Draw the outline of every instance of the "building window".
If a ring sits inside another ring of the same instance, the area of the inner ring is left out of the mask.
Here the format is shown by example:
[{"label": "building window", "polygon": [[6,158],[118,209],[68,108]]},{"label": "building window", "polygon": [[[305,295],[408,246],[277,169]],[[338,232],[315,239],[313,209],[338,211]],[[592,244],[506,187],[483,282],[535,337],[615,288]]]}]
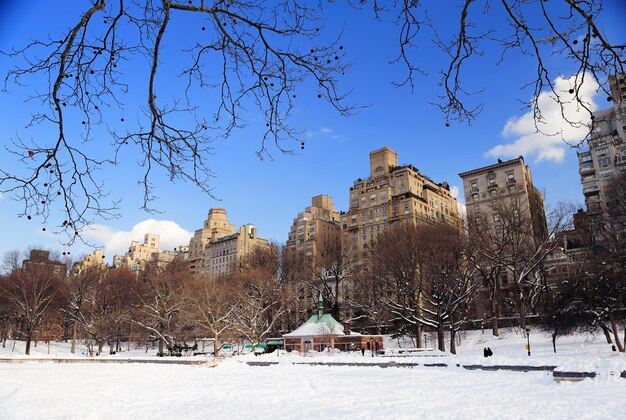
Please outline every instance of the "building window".
[{"label": "building window", "polygon": [[490,188],[492,187],[496,187],[496,179],[495,175],[490,175],[488,179],[488,184]]},{"label": "building window", "polygon": [[476,194],[472,194],[472,197],[473,201],[478,201],[479,199],[479,194],[475,193]]},{"label": "building window", "polygon": [[508,172],[507,175],[507,181],[510,185],[511,184],[515,183],[515,177],[513,172]]},{"label": "building window", "polygon": [[501,220],[499,213],[498,214],[497,212],[493,214],[493,219],[495,223],[499,223]]}]

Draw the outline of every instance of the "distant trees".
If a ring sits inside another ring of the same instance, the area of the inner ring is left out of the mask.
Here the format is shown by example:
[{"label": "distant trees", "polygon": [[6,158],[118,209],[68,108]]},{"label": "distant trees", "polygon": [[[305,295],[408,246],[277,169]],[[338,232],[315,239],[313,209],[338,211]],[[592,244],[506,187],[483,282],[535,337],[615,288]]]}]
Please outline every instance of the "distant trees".
[{"label": "distant trees", "polygon": [[238,308],[238,293],[236,285],[227,275],[225,278],[215,278],[197,277],[187,285],[186,290],[189,299],[188,312],[193,321],[196,332],[204,337],[213,337],[213,354],[217,357],[221,342],[233,341],[236,337],[235,330],[235,312]]},{"label": "distant trees", "polygon": [[79,324],[85,324],[86,318],[84,312],[84,305],[92,301],[94,289],[94,285],[105,276],[105,269],[97,266],[89,267],[77,273],[71,273],[67,280],[64,309],[68,318],[72,324],[71,343],[71,352],[76,353],[76,343]]},{"label": "distant trees", "polygon": [[[548,256],[562,245],[561,240],[563,232],[571,228],[571,217],[573,211],[570,205],[560,203],[547,213],[547,223],[543,214],[534,214],[539,207],[529,205],[519,193],[508,197],[502,197],[492,203],[491,211],[476,215],[468,221],[469,254],[484,288],[488,293],[490,305],[490,318],[494,336],[499,336],[498,322],[501,315],[500,310],[503,305],[513,310],[517,317],[521,329],[525,330],[526,326],[527,310],[537,313],[537,306],[548,290],[545,278],[545,266]],[[502,293],[502,285],[506,283],[507,293]]]},{"label": "distant trees", "polygon": [[21,269],[15,269],[11,274],[0,277],[0,293],[4,295],[5,302],[13,311],[20,326],[18,330],[23,334],[26,342],[25,354],[30,355],[32,339],[38,328],[54,310],[58,308],[58,297],[63,286],[61,278],[53,273],[40,270],[27,272]]},{"label": "distant trees", "polygon": [[164,356],[166,347],[172,349],[177,338],[181,336],[187,321],[183,315],[188,301],[188,296],[185,292],[186,283],[191,280],[191,274],[185,268],[184,264],[175,262],[163,268],[152,267],[141,275],[140,289],[136,292],[138,296],[137,317],[133,321],[140,325],[157,338],[159,345],[158,356]]},{"label": "distant trees", "polygon": [[593,240],[589,249],[584,250],[574,262],[577,266],[575,273],[559,290],[553,302],[547,309],[542,322],[545,327],[552,329],[554,338],[559,333],[579,329],[599,329],[604,333],[608,344],[614,345],[620,352],[625,352],[626,332],[626,323],[624,317],[626,313],[626,173],[622,172],[613,176],[606,189],[607,205],[599,223],[593,227]]},{"label": "distant trees", "polygon": [[238,291],[237,309],[233,312],[235,320],[234,328],[244,337],[253,343],[259,342],[270,334],[275,333],[281,318],[286,311],[286,302],[291,298],[284,296],[291,289],[284,287],[284,283],[279,278],[279,271],[278,247],[272,245],[268,248],[255,248],[239,268],[231,277]]},{"label": "distant trees", "polygon": [[467,245],[461,232],[455,227],[443,224],[432,225],[426,224],[415,225],[408,223],[393,226],[378,237],[371,250],[371,266],[380,290],[378,294],[381,303],[390,313],[393,321],[414,326],[418,346],[422,345],[420,336],[424,327],[436,329],[439,350],[445,351],[444,331],[449,328],[451,334],[451,351],[456,352],[454,341],[455,335],[467,316],[467,307],[473,298],[477,286],[474,280],[474,266],[466,259]]}]

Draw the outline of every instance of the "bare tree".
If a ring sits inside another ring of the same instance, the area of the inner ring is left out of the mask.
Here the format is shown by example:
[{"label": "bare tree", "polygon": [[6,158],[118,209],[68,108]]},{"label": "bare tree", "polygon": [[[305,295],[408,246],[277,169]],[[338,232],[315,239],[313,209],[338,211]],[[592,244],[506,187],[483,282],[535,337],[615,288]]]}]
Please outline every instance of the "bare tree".
[{"label": "bare tree", "polygon": [[34,270],[29,272],[19,269],[13,271],[10,275],[0,278],[0,290],[19,318],[22,323],[22,330],[26,341],[25,354],[30,356],[31,342],[34,334],[49,312],[53,310],[56,302],[55,298],[62,284],[59,278],[52,273],[44,270]]},{"label": "bare tree", "polygon": [[[65,220],[51,220],[57,231],[66,232],[70,244],[94,217],[107,218],[117,215],[118,202],[109,200],[101,179],[95,175],[98,168],[116,163],[118,155],[133,147],[140,151],[143,170],[144,208],[149,209],[156,196],[150,180],[155,169],[164,170],[172,180],[189,180],[206,194],[211,194],[211,141],[216,136],[229,136],[234,129],[245,126],[244,109],[255,108],[264,116],[265,130],[258,151],[260,157],[269,156],[271,141],[281,152],[292,149],[283,141],[296,138],[295,131],[285,122],[294,104],[296,88],[309,79],[318,86],[318,94],[344,115],[350,112],[337,88],[336,77],[347,69],[341,45],[334,41],[325,45],[316,41],[320,34],[317,8],[307,2],[191,1],[151,1],[141,2],[96,0],[90,4],[66,33],[43,40],[36,40],[9,53],[18,63],[6,76],[5,87],[11,82],[21,85],[31,76],[46,76],[50,82],[48,90],[32,97],[45,106],[33,116],[32,124],[44,124],[55,132],[51,141],[26,142],[17,138],[7,150],[20,160],[25,170],[18,174],[0,171],[1,191],[14,193],[25,205],[21,216],[42,218],[46,224],[52,207],[57,205],[65,214]],[[173,54],[164,46],[172,22],[186,19],[197,27],[199,36],[183,48],[187,49],[188,61],[180,67],[187,81],[184,94],[169,103],[156,94],[164,82],[159,72],[165,54]],[[137,126],[124,119],[124,114],[106,113],[106,107],[123,108],[123,98],[133,82],[122,78],[126,71],[125,65],[133,55],[135,61],[143,55],[148,63],[146,94],[148,98]],[[113,118],[120,120],[125,128],[111,129],[112,152],[101,157],[90,154],[84,143],[93,141],[98,128]],[[195,104],[196,88],[217,99],[215,108],[204,109]],[[82,125],[84,129],[79,139],[69,134],[68,127]]]},{"label": "bare tree", "polygon": [[267,248],[256,248],[233,276],[233,282],[237,282],[235,286],[239,292],[238,307],[234,314],[236,320],[235,329],[249,341],[257,343],[270,334],[275,333],[279,322],[286,310],[286,302],[290,300],[284,296],[290,289],[283,286],[283,282],[278,277],[279,272],[278,249],[274,246]]},{"label": "bare tree", "polygon": [[190,305],[188,311],[196,327],[202,332],[213,338],[214,343],[213,350],[214,357],[218,355],[218,352],[221,347],[220,342],[233,338],[235,319],[235,312],[238,308],[237,294],[234,285],[229,277],[226,276],[214,279],[210,278],[198,278],[188,284],[187,292],[189,296]]},{"label": "bare tree", "polygon": [[139,299],[139,309],[137,318],[133,320],[155,336],[159,342],[159,356],[165,355],[165,344],[171,349],[180,333],[184,322],[182,315],[185,308],[188,303],[188,296],[185,292],[185,285],[192,276],[183,264],[175,261],[164,268],[159,269],[155,267],[142,274],[142,282],[143,288],[137,292]]},{"label": "bare tree", "polygon": [[[613,176],[607,186],[607,207],[604,213],[600,231],[592,247],[592,252],[588,262],[584,268],[584,273],[579,290],[587,311],[592,315],[593,321],[603,329],[606,335],[609,330],[613,332],[613,340],[619,351],[624,353],[626,346],[626,323],[623,316],[626,302],[626,173],[622,172]],[[620,322],[624,332],[624,340],[620,340]],[[603,325],[609,324],[610,329]]]},{"label": "bare tree", "polygon": [[94,286],[104,277],[105,273],[102,268],[98,266],[94,266],[86,269],[78,273],[73,273],[69,276],[66,291],[66,307],[65,311],[72,323],[71,353],[75,353],[76,349],[76,343],[79,323],[84,323],[86,319],[83,314],[84,304],[91,301],[93,297]]},{"label": "bare tree", "polygon": [[330,312],[335,319],[342,319],[342,306],[344,302],[344,290],[349,288],[348,281],[353,275],[356,259],[348,243],[339,234],[325,240],[317,240],[315,254],[308,257],[303,253],[296,254],[301,268],[297,274],[299,282],[309,289],[308,294],[315,297],[322,292],[330,307]]},{"label": "bare tree", "polygon": [[139,301],[137,294],[139,281],[134,273],[125,268],[109,270],[104,273],[95,271],[87,281],[91,282],[84,296],[85,300],[81,306],[80,310],[76,312],[81,328],[97,345],[97,354],[102,355],[104,345],[109,342],[109,353],[113,354],[118,343],[123,326],[130,322],[130,317]]},{"label": "bare tree", "polygon": [[449,328],[451,335],[451,352],[456,353],[455,336],[467,315],[467,308],[473,297],[477,286],[474,280],[475,266],[467,257],[465,239],[456,227],[443,224],[421,224],[416,226],[411,224],[402,224],[393,227],[379,237],[372,250],[372,265],[378,273],[377,280],[383,285],[380,294],[382,302],[389,310],[396,320],[404,323],[432,328],[436,330],[439,351],[445,351],[445,331]]},{"label": "bare tree", "polygon": [[14,271],[19,269],[22,267],[23,255],[22,251],[18,249],[13,249],[15,250],[10,250],[4,253],[2,260],[2,269],[4,273],[9,274]]},{"label": "bare tree", "polygon": [[[517,309],[517,313],[522,331],[526,330],[526,312],[529,308],[534,314],[541,297],[546,293],[548,289],[545,279],[544,265],[548,256],[556,249],[562,245],[559,239],[562,233],[571,228],[573,211],[571,206],[561,203],[548,212],[547,219],[548,232],[537,234],[538,230],[533,224],[533,214],[525,211],[524,204],[515,199],[511,200],[501,200],[497,203],[499,219],[496,228],[507,232],[505,245],[506,251],[499,264],[510,273],[514,290],[512,297]],[[535,233],[534,237],[530,235],[531,231]]]},{"label": "bare tree", "polygon": [[421,302],[423,298],[424,283],[425,279],[420,274],[420,256],[419,251],[420,241],[415,225],[405,223],[393,226],[379,236],[371,249],[371,260],[372,274],[376,279],[376,283],[380,290],[376,294],[381,300],[381,304],[386,307],[392,317],[391,321],[399,321],[412,326],[415,330],[417,346],[422,348],[422,327],[429,324],[423,316]]},{"label": "bare tree", "polygon": [[[303,0],[255,2],[246,0],[130,1],[92,0],[66,32],[30,42],[7,53],[16,65],[5,77],[5,91],[10,86],[27,86],[32,80],[48,80],[47,89],[32,94],[32,100],[43,105],[35,111],[30,125],[42,125],[54,134],[30,142],[17,136],[5,150],[19,161],[23,170],[0,170],[0,192],[10,193],[24,204],[20,216],[40,219],[57,232],[66,232],[68,244],[79,238],[83,228],[95,219],[116,216],[120,202],[110,198],[97,169],[116,164],[120,155],[135,147],[140,155],[144,208],[150,209],[157,195],[151,182],[154,171],[162,170],[173,180],[188,180],[210,196],[211,192],[211,140],[217,136],[227,136],[245,124],[247,108],[263,114],[264,132],[259,141],[258,155],[269,156],[272,142],[281,152],[289,152],[292,146],[284,140],[298,140],[296,131],[289,123],[289,114],[295,103],[297,87],[311,81],[317,88],[317,96],[345,115],[353,109],[338,86],[338,76],[348,70],[343,45],[322,26],[325,2]],[[450,14],[457,29],[448,34],[449,21],[433,19],[426,4],[419,1],[360,0],[351,2],[358,9],[371,7],[377,19],[384,20],[390,15],[398,27],[398,62],[407,68],[407,76],[396,84],[416,88],[416,76],[425,74],[416,45],[435,43],[447,61],[440,70],[440,107],[446,121],[472,121],[483,107],[472,100],[483,87],[465,85],[466,66],[483,55],[483,48],[493,43],[501,51],[500,63],[514,54],[530,57],[536,69],[523,84],[533,91],[528,105],[533,111],[537,131],[545,121],[540,108],[539,94],[546,90],[562,108],[571,103],[591,114],[590,104],[580,95],[584,86],[596,80],[611,101],[606,75],[625,72],[625,42],[611,40],[598,23],[603,1],[565,0],[561,2],[506,0],[494,4],[472,0],[459,0],[456,14]],[[187,82],[183,94],[169,101],[157,95],[164,82],[161,76],[161,62],[175,53],[165,47],[173,23],[184,19],[199,30],[183,48],[189,57],[179,67]],[[140,65],[142,55],[147,63],[145,77],[146,100],[141,110],[112,111],[124,107],[125,93],[135,87],[136,80],[122,77],[130,72],[129,65]],[[107,153],[93,155],[86,143],[94,140],[104,124],[119,120],[122,129],[110,124],[111,145]],[[556,55],[573,69],[570,88],[562,92],[555,82],[561,67]],[[214,106],[206,110],[197,103],[203,92]],[[138,117],[137,125],[125,120],[126,111]],[[79,137],[72,136],[70,127],[84,127]],[[570,125],[583,126],[585,121],[569,119]]]}]

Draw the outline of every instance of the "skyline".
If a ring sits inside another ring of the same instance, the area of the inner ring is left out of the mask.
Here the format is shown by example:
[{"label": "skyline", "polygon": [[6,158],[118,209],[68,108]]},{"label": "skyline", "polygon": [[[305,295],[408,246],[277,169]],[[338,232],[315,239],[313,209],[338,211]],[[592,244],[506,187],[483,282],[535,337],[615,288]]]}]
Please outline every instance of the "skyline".
[{"label": "skyline", "polygon": [[[485,106],[481,115],[470,125],[453,122],[446,128],[444,116],[431,104],[438,96],[436,70],[429,70],[429,75],[421,78],[413,95],[407,88],[396,88],[390,83],[402,77],[402,68],[387,63],[394,58],[396,29],[393,24],[375,21],[366,13],[348,16],[341,5],[332,5],[330,11],[344,11],[330,16],[327,25],[333,33],[343,31],[342,42],[353,65],[341,87],[352,92],[350,101],[364,106],[355,116],[343,117],[315,98],[315,87],[305,86],[292,115],[292,123],[303,131],[304,151],[295,144],[293,156],[272,149],[272,159],[259,160],[256,156],[261,131],[258,114],[248,114],[249,127],[236,132],[232,138],[215,140],[213,194],[222,201],[210,199],[188,183],[171,184],[162,172],[154,178],[160,198],[154,206],[163,213],[150,214],[139,210],[141,199],[137,185],[136,153],[130,150],[117,166],[103,174],[113,197],[123,199],[121,219],[97,221],[95,231],[84,235],[97,243],[108,242],[107,263],[133,240],[143,241],[143,233],[160,233],[164,250],[184,243],[172,243],[201,227],[210,208],[226,208],[230,222],[239,226],[248,223],[256,224],[260,236],[281,243],[285,242],[293,219],[310,204],[311,197],[321,194],[330,195],[338,211],[347,210],[349,189],[355,179],[369,176],[369,151],[387,146],[396,151],[401,164],[411,164],[436,182],[446,181],[456,190],[462,204],[462,184],[458,173],[521,155],[530,167],[535,185],[545,193],[546,202],[571,201],[582,207],[583,197],[578,172],[576,150],[569,147],[557,136],[543,136],[533,133],[534,127],[520,101],[529,99],[529,90],[519,90],[532,74],[532,62],[513,55],[493,72],[486,74],[481,71],[483,62],[494,63],[497,52],[489,49],[467,76],[471,88],[485,83],[485,91],[479,95]],[[5,16],[0,33],[0,51],[22,46],[27,39],[46,32],[58,32],[70,6],[65,4],[47,13],[35,13],[44,2],[36,1],[26,6],[12,7],[0,2],[0,14]],[[6,194],[0,200],[0,216],[3,221],[4,240],[0,244],[0,253],[35,245],[65,251],[50,232],[41,232],[42,224],[15,217],[21,210]],[[18,135],[30,138],[44,135],[39,127],[25,133],[24,128],[33,103],[24,103],[25,91],[11,86],[12,93],[0,93],[0,106],[4,111],[0,132],[4,142]],[[624,40],[624,29],[618,18],[626,7],[616,0],[607,2],[601,19],[612,38]],[[538,100],[546,102],[549,133],[564,129],[565,140],[575,143],[585,137],[584,131],[567,128],[548,104],[546,95]],[[582,94],[596,110],[611,106],[588,85]],[[182,42],[188,28],[172,33],[171,44]],[[0,72],[5,74],[12,64],[6,56],[0,56]],[[74,246],[71,251],[74,258],[91,251],[86,247]],[[0,158],[0,167],[10,167],[14,164],[5,153]],[[175,80],[177,71],[166,67],[162,77]],[[140,89],[129,97],[129,105],[144,94]],[[567,90],[570,86],[566,79],[558,79],[559,89]],[[564,64],[559,69],[566,76],[573,71]],[[432,69],[442,63],[441,59],[432,59]],[[33,29],[32,35],[18,29],[25,26]]]}]

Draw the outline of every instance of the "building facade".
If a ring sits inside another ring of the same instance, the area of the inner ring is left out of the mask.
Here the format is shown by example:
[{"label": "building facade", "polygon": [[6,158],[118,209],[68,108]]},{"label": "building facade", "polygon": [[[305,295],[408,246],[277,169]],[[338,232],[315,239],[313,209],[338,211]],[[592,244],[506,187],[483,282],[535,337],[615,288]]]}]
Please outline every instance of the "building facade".
[{"label": "building facade", "polygon": [[105,256],[103,250],[96,250],[90,254],[86,256],[80,261],[74,264],[72,268],[72,271],[77,274],[85,270],[92,268],[106,269]]},{"label": "building facade", "polygon": [[335,208],[331,197],[324,195],[319,195],[312,198],[311,206],[305,208],[305,210],[297,215],[293,220],[286,244],[283,248],[285,252],[292,253],[300,252],[309,257],[314,258],[318,253],[319,248],[325,243],[335,241],[340,238],[340,217],[339,213]]},{"label": "building facade", "polygon": [[257,236],[257,229],[254,225],[248,224],[241,226],[237,232],[236,226],[228,221],[226,210],[221,208],[214,208],[209,210],[208,216],[201,229],[196,230],[190,241],[188,249],[188,262],[190,270],[195,274],[213,277],[222,276],[230,273],[248,256],[258,247],[270,247],[269,240]]},{"label": "building facade", "polygon": [[22,261],[22,269],[29,274],[45,276],[51,275],[58,278],[65,278],[67,274],[67,265],[63,262],[50,259],[50,252],[44,250],[32,249],[29,254],[29,258]]},{"label": "building facade", "polygon": [[[285,267],[286,279],[292,287],[298,287],[298,297],[296,313],[312,309],[314,305],[315,292],[309,287],[304,287],[307,282],[314,284],[320,290],[325,290],[333,284],[330,278],[326,285],[316,284],[326,280],[330,274],[324,268],[333,258],[333,253],[341,251],[341,240],[340,215],[335,208],[331,197],[324,195],[319,195],[312,198],[311,206],[307,207],[293,219],[285,246],[282,249],[282,260]],[[298,262],[306,265],[295,269],[289,270],[290,265]],[[332,295],[337,296],[336,290],[332,289]]]},{"label": "building facade", "polygon": [[610,200],[608,189],[612,177],[626,170],[626,73],[609,77],[613,107],[594,112],[592,128],[587,141],[588,149],[578,153],[580,179],[591,230],[592,238],[595,242],[600,239],[603,223],[608,217],[608,204]]},{"label": "building facade", "polygon": [[370,152],[370,176],[365,179],[358,178],[350,189],[349,211],[341,214],[341,225],[343,234],[358,259],[360,266],[367,259],[370,245],[379,234],[395,223],[442,223],[459,224],[458,204],[456,198],[452,197],[448,182],[436,183],[422,173],[412,165],[398,165],[398,153],[386,147]]},{"label": "building facade", "polygon": [[[523,156],[505,161],[500,160],[495,164],[460,173],[463,183],[468,223],[472,226],[471,232],[478,234],[489,232],[484,238],[495,247],[504,246],[510,234],[523,233],[525,241],[533,248],[546,239],[548,232],[542,193],[533,185],[530,168],[525,164]],[[501,300],[497,302],[501,314],[506,314],[510,309],[501,304],[503,299],[513,291],[512,273],[503,270],[496,273]],[[472,308],[474,318],[480,318],[490,310],[490,300],[488,290],[482,289]],[[503,227],[510,230],[509,234],[501,235]]]}]

